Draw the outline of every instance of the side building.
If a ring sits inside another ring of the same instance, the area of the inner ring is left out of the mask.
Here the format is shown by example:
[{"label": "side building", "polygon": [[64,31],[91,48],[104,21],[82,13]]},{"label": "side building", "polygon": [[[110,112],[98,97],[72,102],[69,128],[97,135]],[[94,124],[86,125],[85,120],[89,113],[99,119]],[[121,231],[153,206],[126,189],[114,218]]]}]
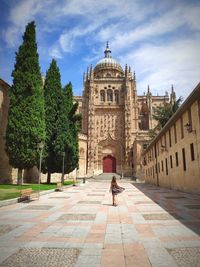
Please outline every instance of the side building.
[{"label": "side building", "polygon": [[143,160],[146,182],[154,185],[195,193],[200,193],[200,82],[189,96],[160,132],[148,146],[143,155]]}]

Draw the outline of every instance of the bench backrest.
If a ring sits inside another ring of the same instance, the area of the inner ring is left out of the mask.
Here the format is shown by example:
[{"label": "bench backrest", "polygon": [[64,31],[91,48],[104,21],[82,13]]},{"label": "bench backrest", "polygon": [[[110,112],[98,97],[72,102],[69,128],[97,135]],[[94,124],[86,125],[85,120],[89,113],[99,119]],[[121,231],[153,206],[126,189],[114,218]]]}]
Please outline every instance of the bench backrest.
[{"label": "bench backrest", "polygon": [[21,196],[28,195],[30,195],[32,192],[33,191],[32,188],[28,188],[26,189],[22,189],[21,192]]},{"label": "bench backrest", "polygon": [[57,188],[62,187],[62,183],[57,183]]}]

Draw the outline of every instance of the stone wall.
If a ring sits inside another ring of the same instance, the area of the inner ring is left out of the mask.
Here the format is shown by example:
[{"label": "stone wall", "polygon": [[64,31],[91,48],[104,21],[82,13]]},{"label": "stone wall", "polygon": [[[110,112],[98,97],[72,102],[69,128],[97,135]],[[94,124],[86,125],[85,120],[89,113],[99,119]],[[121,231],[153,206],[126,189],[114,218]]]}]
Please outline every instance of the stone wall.
[{"label": "stone wall", "polygon": [[145,178],[148,183],[175,189],[188,192],[200,193],[200,84],[199,84],[172,117],[148,147],[144,155],[145,167]]},{"label": "stone wall", "polygon": [[12,182],[12,168],[9,164],[9,160],[7,155],[5,151],[5,140],[7,121],[8,116],[9,100],[9,90],[10,86],[4,81],[1,78],[0,81],[0,183],[7,183]]}]

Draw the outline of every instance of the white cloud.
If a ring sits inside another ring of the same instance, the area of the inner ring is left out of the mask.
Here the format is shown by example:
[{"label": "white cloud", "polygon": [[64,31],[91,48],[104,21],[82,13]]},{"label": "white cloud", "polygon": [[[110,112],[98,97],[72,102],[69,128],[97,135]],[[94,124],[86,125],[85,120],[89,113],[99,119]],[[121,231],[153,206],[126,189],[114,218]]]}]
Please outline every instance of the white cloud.
[{"label": "white cloud", "polygon": [[8,29],[4,30],[2,36],[3,34],[4,41],[7,43],[9,47],[14,47],[19,37],[19,31],[18,27],[14,26],[10,26]]},{"label": "white cloud", "polygon": [[49,50],[49,55],[53,58],[57,59],[61,59],[62,57],[62,55],[58,47],[54,46],[56,47],[51,47]]},{"label": "white cloud", "polygon": [[188,40],[185,39],[174,41],[170,43],[160,45],[147,44],[141,47],[137,50],[131,53],[129,53],[124,57],[120,59],[122,64],[128,63],[132,63],[132,69],[136,69],[136,78],[137,76],[139,81],[137,87],[140,93],[146,90],[148,83],[152,89],[154,94],[158,92],[162,94],[171,87],[173,83],[178,96],[182,95],[184,97],[190,93],[190,92],[200,80],[200,55],[199,51],[200,35],[194,39]]}]

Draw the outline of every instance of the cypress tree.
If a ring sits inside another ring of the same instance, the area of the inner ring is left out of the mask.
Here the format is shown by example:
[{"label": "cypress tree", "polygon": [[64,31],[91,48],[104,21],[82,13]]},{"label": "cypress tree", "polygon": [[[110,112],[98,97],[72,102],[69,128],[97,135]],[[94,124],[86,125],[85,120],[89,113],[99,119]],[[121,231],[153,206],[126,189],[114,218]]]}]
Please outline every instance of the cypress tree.
[{"label": "cypress tree", "polygon": [[79,157],[78,135],[78,134],[80,130],[80,123],[82,118],[80,114],[76,114],[78,107],[78,102],[74,103],[72,87],[71,81],[64,89],[66,97],[67,101],[68,99],[67,107],[69,124],[70,138],[70,144],[68,147],[67,155],[65,164],[66,172],[67,173],[68,173],[72,171],[76,168],[78,167]]},{"label": "cypress tree", "polygon": [[18,168],[18,183],[21,183],[22,179],[22,169],[30,168],[38,164],[39,158],[38,143],[39,143],[45,140],[44,104],[43,87],[39,64],[39,58],[37,50],[35,27],[35,23],[33,21],[27,25],[23,37],[23,41],[19,48],[18,52],[16,54],[16,62],[12,74],[13,80],[13,84],[10,89],[9,94],[10,102],[6,138],[6,150],[9,157],[10,163],[13,167]]},{"label": "cypress tree", "polygon": [[60,72],[57,66],[56,60],[53,59],[48,70],[47,70],[44,88],[45,106],[45,110],[46,132],[46,142],[44,150],[46,154],[45,161],[43,165],[43,172],[46,173],[47,171],[47,183],[50,183],[51,179],[51,173],[58,171],[58,165],[57,161],[59,160],[58,156],[60,155],[55,147],[55,142],[58,135],[58,122],[60,114],[60,109],[62,105],[62,90],[60,78]]}]

